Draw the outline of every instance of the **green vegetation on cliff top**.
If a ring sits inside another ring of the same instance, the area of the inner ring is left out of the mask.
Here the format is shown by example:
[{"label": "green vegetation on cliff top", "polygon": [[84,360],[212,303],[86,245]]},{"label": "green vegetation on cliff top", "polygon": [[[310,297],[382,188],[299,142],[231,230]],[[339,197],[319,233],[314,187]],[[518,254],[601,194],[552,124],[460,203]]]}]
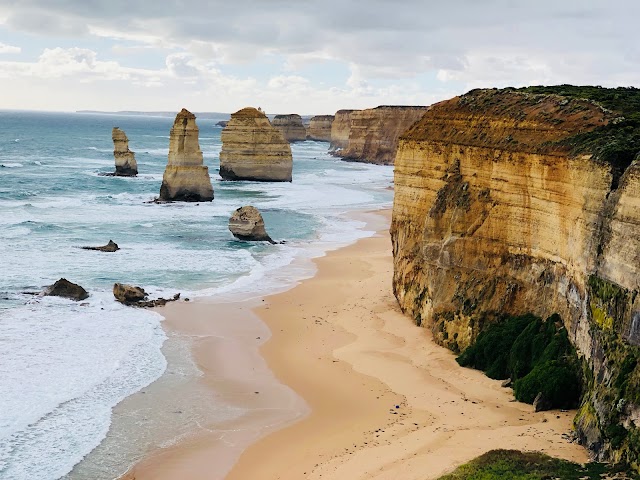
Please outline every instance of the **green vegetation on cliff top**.
[{"label": "green vegetation on cliff top", "polygon": [[460,365],[483,370],[490,378],[499,379],[512,378],[516,400],[531,404],[540,392],[552,408],[572,408],[578,405],[582,388],[580,363],[559,316],[553,315],[544,321],[533,315],[522,316],[505,317],[502,321],[491,324],[480,333],[476,342],[462,353],[457,360]]},{"label": "green vegetation on cliff top", "polygon": [[600,480],[609,478],[624,479],[635,479],[640,478],[631,473],[626,473],[623,467],[615,467],[599,463],[590,463],[583,466],[578,464],[551,457],[542,453],[530,452],[522,452],[514,450],[494,450],[486,453],[466,464],[461,466],[450,474],[443,476],[438,480],[495,480],[499,479],[520,480],[550,480],[554,479],[571,480]]},{"label": "green vegetation on cliff top", "polygon": [[598,159],[605,161],[613,165],[618,176],[622,174],[624,170],[633,160],[640,151],[640,89],[632,87],[604,88],[597,86],[586,86],[559,85],[555,86],[533,86],[513,90],[535,94],[554,94],[570,98],[585,99],[596,103],[608,110],[619,114],[621,116],[607,125],[588,132],[578,134],[562,142],[573,148],[574,154],[591,153]]}]

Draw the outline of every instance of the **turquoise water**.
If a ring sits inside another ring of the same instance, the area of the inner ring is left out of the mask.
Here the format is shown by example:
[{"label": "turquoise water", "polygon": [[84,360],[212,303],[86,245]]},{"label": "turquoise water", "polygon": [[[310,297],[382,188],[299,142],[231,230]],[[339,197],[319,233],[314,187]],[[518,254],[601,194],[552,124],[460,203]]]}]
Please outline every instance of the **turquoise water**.
[{"label": "turquoise water", "polygon": [[[169,134],[173,119],[164,117],[18,112],[0,112],[0,241],[2,245],[0,289],[0,479],[56,479],[63,476],[108,434],[112,408],[121,400],[159,377],[167,366],[160,349],[165,339],[159,315],[122,306],[114,302],[110,289],[115,281],[141,285],[153,295],[169,296],[178,291],[184,296],[213,295],[251,296],[285,288],[307,273],[288,268],[295,259],[311,258],[367,235],[363,224],[348,217],[351,212],[392,206],[392,168],[342,162],[329,156],[326,142],[304,142],[292,145],[294,164],[293,183],[222,182],[218,175],[221,128],[214,126],[218,119],[198,120],[201,148],[213,182],[215,201],[197,204],[155,204],[167,158]],[[235,209],[248,203],[262,210],[269,234],[284,245],[236,242],[227,229],[228,218]],[[127,133],[138,163],[138,178],[105,177],[99,174],[114,171],[111,130],[116,125]],[[63,299],[34,297],[24,291],[39,291],[62,276],[89,290],[90,299],[80,304]],[[111,238],[122,247],[116,254],[87,251],[77,247],[104,244]]]}]

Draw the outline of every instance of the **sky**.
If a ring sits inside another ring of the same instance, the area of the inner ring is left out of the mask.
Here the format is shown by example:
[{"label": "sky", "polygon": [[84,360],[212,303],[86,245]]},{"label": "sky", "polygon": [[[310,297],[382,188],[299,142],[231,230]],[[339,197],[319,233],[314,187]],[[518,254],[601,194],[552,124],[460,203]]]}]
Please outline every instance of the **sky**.
[{"label": "sky", "polygon": [[260,107],[268,113],[330,114],[341,108],[370,108],[379,105],[426,105],[461,94],[473,88],[571,83],[610,86],[640,86],[640,38],[637,25],[640,17],[640,1],[631,0],[223,0],[0,0],[0,109],[71,111],[86,109],[99,110],[178,111],[183,107],[199,112],[233,112],[247,106]]}]

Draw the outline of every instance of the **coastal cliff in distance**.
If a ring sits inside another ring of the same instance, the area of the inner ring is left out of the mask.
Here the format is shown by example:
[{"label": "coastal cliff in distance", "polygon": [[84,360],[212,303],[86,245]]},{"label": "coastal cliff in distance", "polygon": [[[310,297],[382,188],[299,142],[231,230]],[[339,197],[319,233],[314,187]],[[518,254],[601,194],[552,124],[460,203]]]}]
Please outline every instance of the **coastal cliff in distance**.
[{"label": "coastal cliff in distance", "polygon": [[[412,106],[380,106],[372,109],[353,111],[343,114],[342,118],[336,129],[337,137],[334,143],[332,130],[332,141],[337,149],[333,154],[345,160],[388,165],[393,164],[397,148],[399,138],[408,128],[422,117],[426,111],[428,107]],[[343,139],[347,135],[346,145]],[[338,118],[339,111],[335,117]],[[344,134],[348,131],[348,135]]]},{"label": "coastal cliff in distance", "polygon": [[331,127],[331,132],[330,149],[333,151],[345,148],[348,146],[351,121],[351,115],[359,110],[350,110],[344,109],[336,112]]},{"label": "coastal cliff in distance", "polygon": [[287,114],[285,115],[276,115],[271,123],[276,129],[280,131],[285,139],[290,143],[306,140],[307,135],[305,126],[303,125],[301,116],[297,114]]},{"label": "coastal cliff in distance", "polygon": [[431,329],[436,341],[459,353],[472,345],[486,326],[499,321],[505,315],[533,314],[545,318],[558,313],[583,363],[583,394],[575,425],[580,440],[601,460],[627,462],[638,469],[640,457],[640,233],[640,137],[640,90],[561,86],[477,91],[431,106],[423,118],[401,137],[395,161],[395,194],[391,230],[394,259],[393,289],[401,308],[419,324]]},{"label": "coastal cliff in distance", "polygon": [[307,132],[307,140],[331,142],[331,136],[332,126],[334,119],[334,115],[319,115],[311,118]]}]

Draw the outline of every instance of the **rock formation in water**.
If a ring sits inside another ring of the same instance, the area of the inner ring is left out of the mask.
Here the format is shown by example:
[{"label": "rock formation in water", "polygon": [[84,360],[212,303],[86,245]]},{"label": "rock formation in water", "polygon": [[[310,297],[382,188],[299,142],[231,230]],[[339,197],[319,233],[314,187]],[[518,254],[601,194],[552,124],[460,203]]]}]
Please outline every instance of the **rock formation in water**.
[{"label": "rock formation in water", "polygon": [[426,111],[427,107],[401,106],[381,106],[376,108],[352,112],[349,116],[349,132],[347,145],[334,152],[334,155],[341,157],[345,160],[388,165],[393,164],[397,148],[399,137],[410,127],[423,116]]},{"label": "rock formation in water", "polygon": [[137,164],[134,152],[130,151],[128,145],[128,139],[124,131],[120,130],[118,127],[114,127],[112,131],[112,138],[114,145],[115,171],[114,176],[136,176],[138,173]]},{"label": "rock formation in water", "polygon": [[351,123],[351,117],[354,112],[358,112],[358,110],[350,110],[344,109],[336,112],[331,127],[331,140],[330,149],[333,151],[345,148],[348,146]]},{"label": "rock formation in water", "polygon": [[89,293],[81,286],[73,283],[64,278],[61,278],[52,285],[47,287],[43,293],[46,296],[58,296],[78,301],[83,300],[89,297]]},{"label": "rock formation in water", "polygon": [[223,128],[227,126],[228,122],[229,121],[218,121],[215,125]]},{"label": "rock formation in water", "polygon": [[[478,90],[435,105],[401,138],[395,162],[395,194],[391,230],[394,259],[393,289],[401,308],[419,324],[431,329],[437,342],[459,352],[474,342],[484,326],[504,316],[531,313],[543,318],[558,312],[585,366],[585,390],[575,422],[581,441],[601,459],[637,463],[640,457],[640,269],[640,161],[635,156],[640,146],[631,142],[628,150],[621,149],[624,121],[621,116],[590,101],[578,99],[582,87],[573,87],[571,96],[533,94],[511,90]],[[620,89],[622,94],[634,95],[635,105],[640,106],[639,91]],[[594,88],[589,94],[607,96]]]},{"label": "rock formation in water", "polygon": [[160,201],[183,201],[196,202],[213,200],[214,194],[207,167],[203,165],[203,155],[200,149],[198,137],[199,132],[195,119],[195,115],[183,108],[177,115],[170,133],[170,139],[168,161],[163,177],[160,193]]},{"label": "rock formation in water", "polygon": [[180,293],[175,294],[171,299],[160,298],[147,301],[148,295],[143,288],[136,286],[127,284],[115,283],[113,287],[113,294],[116,300],[125,305],[130,306],[150,308],[154,307],[163,306],[167,303],[179,300],[180,298]]},{"label": "rock formation in water", "polygon": [[290,114],[286,115],[276,115],[271,123],[274,127],[280,131],[285,139],[286,140],[291,143],[306,140],[307,134],[305,126],[303,125],[301,116],[297,114]]},{"label": "rock formation in water", "polygon": [[247,107],[233,114],[227,126],[221,133],[222,147],[220,154],[220,176],[226,180],[281,181],[292,181],[292,158],[290,145],[284,138],[281,132],[272,126],[265,114],[258,109]]},{"label": "rock formation in water", "polygon": [[319,116],[315,116],[311,118],[307,132],[307,139],[309,140],[331,142],[331,138],[332,124],[335,117],[332,115],[321,115]]},{"label": "rock formation in water", "polygon": [[95,247],[91,246],[86,246],[80,247],[85,250],[89,250],[105,252],[114,252],[119,250],[119,246],[114,242],[110,239],[107,245]]},{"label": "rock formation in water", "polygon": [[248,241],[267,241],[271,243],[275,243],[267,233],[265,227],[264,221],[262,216],[258,209],[252,206],[246,206],[236,209],[229,220],[229,230],[237,239]]}]

